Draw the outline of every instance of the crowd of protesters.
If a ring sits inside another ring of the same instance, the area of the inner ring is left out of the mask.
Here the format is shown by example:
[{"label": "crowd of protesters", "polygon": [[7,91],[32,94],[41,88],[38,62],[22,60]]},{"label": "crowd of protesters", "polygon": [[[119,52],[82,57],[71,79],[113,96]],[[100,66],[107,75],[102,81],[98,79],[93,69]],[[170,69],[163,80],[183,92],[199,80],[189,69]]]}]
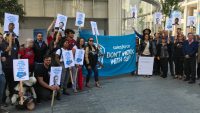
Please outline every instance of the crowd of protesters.
[{"label": "crowd of protesters", "polygon": [[[56,99],[59,100],[61,99],[62,95],[70,95],[71,92],[69,91],[72,87],[74,93],[78,93],[79,91],[83,90],[84,82],[83,74],[82,69],[83,66],[87,69],[88,74],[86,76],[86,82],[85,86],[89,88],[91,87],[89,83],[92,72],[94,72],[95,82],[95,87],[101,88],[99,83],[97,66],[98,60],[98,47],[95,46],[93,38],[89,38],[87,45],[84,39],[78,37],[76,41],[74,36],[75,32],[70,29],[63,30],[59,30],[59,28],[53,28],[55,21],[49,26],[47,34],[48,34],[47,40],[45,43],[44,38],[42,33],[37,34],[36,40],[31,39],[27,39],[25,44],[19,44],[18,37],[13,31],[15,26],[11,22],[9,25],[9,31],[5,32],[4,34],[0,34],[0,51],[1,55],[0,70],[0,105],[5,107],[8,106],[7,99],[9,100],[14,104],[18,103],[12,95],[23,95],[27,92],[22,93],[16,90],[16,86],[20,83],[15,81],[14,82],[13,71],[13,59],[28,59],[29,67],[30,77],[35,77],[37,80],[29,81],[28,85],[24,83],[24,86],[29,87],[32,82],[33,87],[38,98],[33,98],[28,100],[28,102],[23,105],[23,108],[27,108],[32,111],[34,105],[29,102],[34,102],[35,104],[40,103],[43,101],[51,100],[52,91],[56,91]],[[84,57],[85,61],[84,65],[79,65],[75,65],[74,67],[65,68],[64,63],[62,52],[65,51],[71,50],[75,56],[76,49],[81,49],[86,51]],[[62,66],[61,85],[57,85],[49,86],[50,76],[50,72],[51,66]],[[75,78],[76,70],[78,69],[77,76]],[[73,76],[70,80],[70,73]],[[10,92],[7,95],[7,89]],[[16,103],[13,102],[14,99]]]},{"label": "crowd of protesters", "polygon": [[[97,65],[98,63],[98,46],[94,46],[94,39],[89,37],[87,41],[79,37],[76,41],[74,36],[75,32],[71,29],[61,30],[58,28],[53,28],[55,21],[49,26],[47,33],[48,35],[46,43],[42,33],[38,33],[36,40],[31,39],[27,39],[25,44],[19,44],[18,37],[13,31],[15,26],[11,22],[9,25],[9,31],[5,32],[4,34],[0,34],[0,60],[1,58],[0,67],[0,102],[1,106],[7,106],[6,98],[10,99],[13,105],[14,98],[13,95],[24,95],[26,92],[23,94],[16,90],[16,86],[20,83],[14,81],[13,72],[13,59],[28,59],[29,67],[30,77],[34,77],[37,79],[29,82],[34,84],[23,84],[27,87],[35,88],[35,94],[38,96],[33,96],[34,98],[28,100],[25,106],[29,109],[33,109],[33,105],[29,102],[41,103],[41,101],[46,101],[51,99],[52,91],[56,91],[56,99],[60,100],[62,95],[70,95],[70,89],[71,87],[74,93],[78,93],[78,91],[83,90],[83,80],[82,70],[83,66],[86,68],[87,72],[85,86],[89,88],[91,87],[89,83],[92,73],[94,73],[95,83],[96,87],[100,88]],[[136,47],[137,45],[137,52],[139,56],[154,57],[153,75],[159,75],[165,79],[168,75],[168,66],[171,75],[173,78],[186,81],[191,84],[195,83],[196,79],[200,79],[200,55],[199,36],[197,36],[192,33],[188,33],[185,37],[179,27],[175,36],[170,36],[172,34],[167,31],[161,31],[154,34],[154,36],[151,35],[151,30],[147,29],[143,30],[143,35],[139,34],[134,28],[134,30],[138,37]],[[64,63],[63,55],[63,51],[72,50],[73,54],[75,55],[77,49],[85,50],[84,61],[84,65],[77,65],[73,67],[65,68]],[[50,72],[51,66],[62,66],[61,85],[57,85],[49,86],[50,76]],[[76,69],[78,69],[78,73],[76,78]],[[5,94],[8,89],[9,94]],[[145,77],[150,77],[150,75],[146,75]],[[34,95],[33,91],[31,95]],[[69,84],[73,82],[73,84]]]},{"label": "crowd of protesters", "polygon": [[200,52],[199,39],[200,39],[199,35],[195,35],[191,32],[189,32],[185,37],[183,34],[181,28],[177,28],[177,32],[176,32],[175,36],[172,36],[172,33],[164,30],[156,33],[154,34],[154,38],[151,37],[151,31],[152,30],[148,29],[143,30],[143,34],[142,35],[140,34],[134,29],[135,32],[139,38],[136,40],[141,40],[139,41],[141,42],[137,41],[137,54],[138,52],[139,56],[154,57],[153,74],[154,75],[159,75],[164,78],[166,78],[168,74],[168,69],[169,71],[171,76],[175,79],[183,80],[184,81],[188,81],[189,84],[194,84],[198,78],[199,80],[200,78]]}]

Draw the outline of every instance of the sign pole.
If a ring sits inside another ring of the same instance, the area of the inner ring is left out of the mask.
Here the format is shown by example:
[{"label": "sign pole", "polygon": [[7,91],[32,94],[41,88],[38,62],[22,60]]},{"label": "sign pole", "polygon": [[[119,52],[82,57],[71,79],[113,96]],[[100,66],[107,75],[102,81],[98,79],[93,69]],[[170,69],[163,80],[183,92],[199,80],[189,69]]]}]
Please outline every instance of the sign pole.
[{"label": "sign pole", "polygon": [[22,81],[20,81],[19,85],[19,89],[21,90],[19,90],[22,95],[20,95],[20,105],[23,105],[24,100],[23,97],[23,85]]},{"label": "sign pole", "polygon": [[53,113],[54,102],[55,94],[55,90],[54,90],[52,95],[51,106],[51,113]]},{"label": "sign pole", "polygon": [[69,69],[70,73],[70,76],[72,84],[74,84],[72,76],[72,69]]}]

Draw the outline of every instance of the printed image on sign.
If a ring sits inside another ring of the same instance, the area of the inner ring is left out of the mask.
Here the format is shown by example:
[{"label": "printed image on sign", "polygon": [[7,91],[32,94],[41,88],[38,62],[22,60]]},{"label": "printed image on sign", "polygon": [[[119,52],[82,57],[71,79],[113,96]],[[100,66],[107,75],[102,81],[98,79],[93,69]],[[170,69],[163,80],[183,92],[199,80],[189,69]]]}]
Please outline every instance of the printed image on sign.
[{"label": "printed image on sign", "polygon": [[153,69],[154,57],[139,57],[138,72],[139,75],[152,75],[153,71]]},{"label": "printed image on sign", "polygon": [[14,77],[14,81],[20,81],[29,80],[29,70],[28,59],[16,59],[14,60],[13,61],[13,65]]},{"label": "printed image on sign", "polygon": [[75,26],[83,27],[84,26],[85,18],[85,14],[80,12],[77,12],[76,15],[76,21]]},{"label": "printed image on sign", "polygon": [[137,18],[137,6],[135,5],[131,8],[131,12],[132,18]]},{"label": "printed image on sign", "polygon": [[165,30],[172,31],[173,28],[172,23],[173,23],[172,18],[167,18],[165,26]]},{"label": "printed image on sign", "polygon": [[162,13],[160,12],[156,12],[154,15],[154,24],[159,25],[161,25],[162,15]]},{"label": "printed image on sign", "polygon": [[173,11],[172,13],[173,25],[180,25],[181,24],[181,20],[182,16],[180,11]]},{"label": "printed image on sign", "polygon": [[196,17],[194,16],[188,16],[187,21],[187,27],[195,27],[196,25]]},{"label": "printed image on sign", "polygon": [[76,49],[75,58],[75,64],[83,65],[84,55],[85,51],[84,53],[84,50],[78,49]]},{"label": "printed image on sign", "polygon": [[75,65],[74,62],[74,60],[72,50],[68,50],[66,51],[67,50],[63,51],[63,55],[62,53],[63,57],[65,68],[71,67]]},{"label": "printed image on sign", "polygon": [[50,84],[50,86],[55,85],[59,86],[61,81],[62,67],[51,67],[50,78],[49,86]]},{"label": "printed image on sign", "polygon": [[4,24],[4,32],[8,32],[9,30],[9,25],[13,24],[14,26],[14,30],[13,31],[18,37],[19,35],[19,15],[9,14],[10,13],[5,13]]},{"label": "printed image on sign", "polygon": [[97,23],[93,21],[89,22],[91,23],[91,26],[93,35],[99,35],[99,32],[97,27]]},{"label": "printed image on sign", "polygon": [[66,27],[67,20],[67,16],[59,14],[57,14],[57,20],[56,18],[55,28],[59,28],[59,31],[64,31]]}]

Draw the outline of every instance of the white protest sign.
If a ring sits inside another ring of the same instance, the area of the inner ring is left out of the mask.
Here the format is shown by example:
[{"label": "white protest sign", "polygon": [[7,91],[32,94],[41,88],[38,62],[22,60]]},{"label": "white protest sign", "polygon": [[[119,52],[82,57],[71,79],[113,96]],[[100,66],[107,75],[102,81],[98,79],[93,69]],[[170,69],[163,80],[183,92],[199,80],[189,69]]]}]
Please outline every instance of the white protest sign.
[{"label": "white protest sign", "polygon": [[91,26],[93,35],[99,35],[99,32],[97,27],[97,23],[93,21],[89,22],[91,23]]},{"label": "white protest sign", "polygon": [[66,27],[67,19],[68,17],[64,15],[60,14],[57,14],[57,17],[55,25],[56,28],[59,28],[59,31],[64,31]]},{"label": "white protest sign", "polygon": [[28,59],[14,59],[13,61],[13,65],[14,77],[14,81],[20,81],[29,80],[29,70]]},{"label": "white protest sign", "polygon": [[59,86],[61,81],[62,67],[51,67],[50,78],[49,86],[50,84],[50,86],[55,85]]},{"label": "white protest sign", "polygon": [[10,23],[13,23],[14,24],[14,28],[13,32],[18,36],[19,36],[19,15],[9,14],[10,13],[5,13],[4,22],[4,32],[8,32],[9,31],[9,27],[8,27]]},{"label": "white protest sign", "polygon": [[85,13],[77,12],[76,15],[76,19],[75,26],[84,27],[85,17]]},{"label": "white protest sign", "polygon": [[160,12],[156,12],[154,15],[154,24],[157,25],[161,25],[162,19],[162,13]]},{"label": "white protest sign", "polygon": [[132,18],[137,18],[137,6],[135,4],[132,8],[131,6],[131,12]]},{"label": "white protest sign", "polygon": [[181,24],[181,20],[182,16],[180,11],[173,11],[172,13],[173,25],[180,25]]},{"label": "white protest sign", "polygon": [[187,19],[187,27],[195,27],[196,25],[196,17],[194,16],[188,16]]},{"label": "white protest sign", "polygon": [[74,61],[72,50],[64,50],[62,56],[63,54],[63,58],[65,67],[66,68],[70,67],[75,66]]},{"label": "white protest sign", "polygon": [[165,30],[172,31],[173,30],[173,26],[172,25],[173,21],[172,18],[168,18],[166,19]]},{"label": "white protest sign", "polygon": [[138,74],[141,75],[152,75],[153,71],[154,57],[141,57],[140,55],[139,59],[138,70]]},{"label": "white protest sign", "polygon": [[83,65],[84,57],[84,55],[85,51],[81,49],[76,49],[75,56],[75,64],[82,65]]}]

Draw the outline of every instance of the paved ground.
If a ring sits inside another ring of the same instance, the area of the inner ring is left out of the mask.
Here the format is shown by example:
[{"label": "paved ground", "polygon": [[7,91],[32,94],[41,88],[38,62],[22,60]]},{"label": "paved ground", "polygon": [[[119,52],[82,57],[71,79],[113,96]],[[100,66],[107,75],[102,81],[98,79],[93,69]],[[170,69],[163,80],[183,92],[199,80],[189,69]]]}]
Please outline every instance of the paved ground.
[{"label": "paved ground", "polygon": [[[86,89],[78,94],[69,96],[63,96],[61,101],[56,101],[55,107],[54,109],[54,113],[200,113],[200,87],[196,84],[192,85],[182,81],[172,79],[171,77],[164,79],[156,76],[149,78],[137,77],[133,77],[129,75],[122,76],[113,78],[108,78],[101,81],[103,88],[96,88],[94,87],[90,89]],[[36,109],[30,113],[50,113],[51,113],[50,105],[50,101],[42,104],[38,105]],[[13,107],[7,108],[13,113],[28,113],[30,112],[24,111],[18,111]]]}]

